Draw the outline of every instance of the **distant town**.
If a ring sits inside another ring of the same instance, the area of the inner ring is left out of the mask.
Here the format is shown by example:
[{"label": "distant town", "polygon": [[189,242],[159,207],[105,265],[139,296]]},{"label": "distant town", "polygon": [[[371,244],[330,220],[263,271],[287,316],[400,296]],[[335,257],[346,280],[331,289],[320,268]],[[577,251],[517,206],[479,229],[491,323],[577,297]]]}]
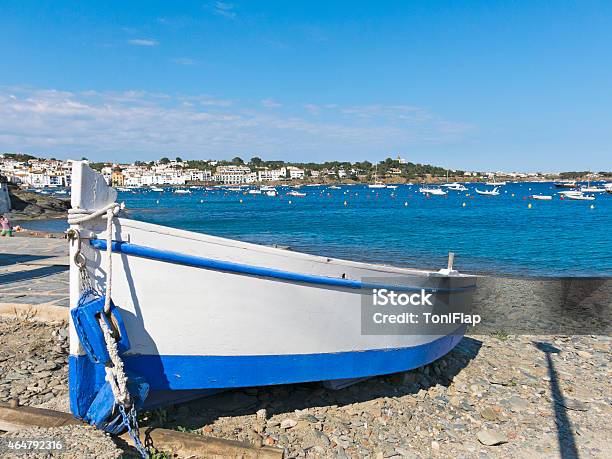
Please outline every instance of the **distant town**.
[{"label": "distant town", "polygon": [[[477,181],[495,178],[520,181],[540,181],[564,179],[610,179],[612,172],[575,171],[558,173],[544,172],[462,171],[425,164],[414,163],[399,156],[385,159],[376,164],[367,161],[359,162],[289,163],[282,161],[265,161],[256,156],[247,161],[239,157],[228,160],[184,160],[179,157],[172,159],[166,157],[150,162],[138,161],[131,163],[90,162],[90,166],[103,174],[110,185],[123,187],[173,186],[198,185],[202,184],[239,185],[286,182],[293,183],[330,183],[334,182],[367,183],[376,180],[387,183],[405,183],[411,181],[437,183],[449,180],[458,181]],[[71,160],[45,159],[22,153],[2,153],[0,157],[0,178],[13,185],[36,188],[57,187],[68,187],[71,183]]]}]

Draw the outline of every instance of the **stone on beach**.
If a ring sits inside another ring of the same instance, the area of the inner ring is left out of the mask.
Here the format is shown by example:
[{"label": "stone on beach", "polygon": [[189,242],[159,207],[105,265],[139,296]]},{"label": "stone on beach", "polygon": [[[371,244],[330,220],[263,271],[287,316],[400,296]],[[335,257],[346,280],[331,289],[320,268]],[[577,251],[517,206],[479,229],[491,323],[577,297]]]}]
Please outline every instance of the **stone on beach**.
[{"label": "stone on beach", "polygon": [[495,446],[503,444],[508,442],[508,439],[506,435],[498,431],[486,430],[480,430],[477,435],[478,440],[483,444],[487,446]]}]

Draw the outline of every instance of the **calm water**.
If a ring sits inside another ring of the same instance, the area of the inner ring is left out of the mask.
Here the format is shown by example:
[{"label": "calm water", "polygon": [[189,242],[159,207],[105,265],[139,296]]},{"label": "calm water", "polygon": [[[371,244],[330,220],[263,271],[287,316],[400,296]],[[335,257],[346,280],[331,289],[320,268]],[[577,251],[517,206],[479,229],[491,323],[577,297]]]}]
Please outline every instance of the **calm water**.
[{"label": "calm water", "polygon": [[119,199],[125,202],[132,218],[153,223],[268,245],[288,245],[294,250],[335,257],[415,267],[436,268],[445,267],[448,251],[456,252],[456,268],[465,271],[529,275],[612,276],[612,195],[603,193],[594,201],[560,200],[556,194],[552,202],[527,199],[530,194],[555,194],[557,190],[549,183],[522,183],[503,186],[499,197],[487,197],[474,194],[475,185],[468,185],[469,192],[449,192],[448,197],[435,196],[428,198],[417,192],[418,186],[400,186],[396,189],[371,190],[364,186],[344,186],[339,191],[323,187],[303,187],[299,190],[308,194],[305,198],[285,196],[289,188],[277,187],[279,194],[277,198],[220,190],[211,191],[195,190],[190,195],[178,195],[171,192],[122,192]]}]

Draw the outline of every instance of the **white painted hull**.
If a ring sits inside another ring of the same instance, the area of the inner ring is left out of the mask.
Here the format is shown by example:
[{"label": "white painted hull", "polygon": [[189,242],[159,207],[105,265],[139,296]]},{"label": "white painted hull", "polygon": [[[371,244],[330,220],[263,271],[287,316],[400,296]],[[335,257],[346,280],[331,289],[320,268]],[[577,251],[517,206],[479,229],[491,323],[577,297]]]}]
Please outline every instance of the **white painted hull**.
[{"label": "white painted hull", "polygon": [[[119,253],[113,253],[112,298],[125,322],[131,346],[125,357],[126,367],[144,375],[153,390],[194,390],[363,377],[410,369],[437,359],[457,344],[464,332],[454,324],[441,325],[434,334],[388,335],[366,335],[361,330],[361,292],[341,287],[324,286],[210,269],[204,269]],[[445,275],[435,272],[361,263],[304,254],[119,218],[115,220],[113,240],[151,249],[310,276],[360,281],[374,278],[407,280],[416,287],[466,289],[449,295],[444,300],[450,305],[464,305],[471,301],[474,277],[457,274]],[[71,386],[78,394],[80,381],[93,371],[85,356],[73,326],[71,326]],[[98,290],[103,292],[107,276],[103,253],[83,241],[82,251],[86,258],[88,271]],[[92,203],[88,193],[73,192],[73,203],[86,208],[101,208],[116,197],[98,190]],[[99,240],[106,239],[104,220],[100,219],[78,227],[83,236]],[[71,265],[71,309],[76,306],[80,295],[78,268]],[[73,399],[75,413],[83,410]],[[76,182],[84,171],[72,174]]]}]

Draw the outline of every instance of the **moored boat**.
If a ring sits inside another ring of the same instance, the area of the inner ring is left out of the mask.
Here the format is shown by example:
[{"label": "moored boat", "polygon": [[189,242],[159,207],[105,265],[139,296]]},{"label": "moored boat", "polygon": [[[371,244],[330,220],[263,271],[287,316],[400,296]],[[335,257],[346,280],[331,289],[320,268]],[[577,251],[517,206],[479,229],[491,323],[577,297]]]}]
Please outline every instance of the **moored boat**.
[{"label": "moored boat", "polygon": [[438,187],[421,187],[420,189],[419,187],[419,192],[428,195],[433,195],[442,196],[447,195],[447,192]]},{"label": "moored boat", "polygon": [[386,185],[382,182],[378,180],[377,169],[377,165],[375,165],[374,179],[373,183],[368,184],[368,188],[377,189],[381,189],[386,188]]},{"label": "moored boat", "polygon": [[466,191],[469,189],[462,184],[457,182],[452,182],[454,183],[448,183],[440,185],[448,190],[461,192],[462,191]]},{"label": "moored boat", "polygon": [[[430,312],[441,308],[456,311],[470,304],[476,279],[453,270],[428,271],[341,260],[273,248],[131,220],[123,215],[115,190],[83,162],[74,161],[72,173],[72,207],[70,215],[70,302],[71,306],[69,376],[71,410],[78,417],[114,433],[125,426],[115,407],[124,405],[119,396],[127,391],[133,407],[147,408],[193,398],[211,390],[314,381],[330,381],[367,377],[418,368],[446,354],[461,340],[466,326],[444,322],[433,329],[417,324],[412,333],[380,334],[364,332],[361,311],[364,299],[369,299],[373,288],[392,288],[431,293],[433,303],[418,308]],[[119,378],[118,358],[128,378]],[[118,396],[109,380],[115,380],[121,390]],[[107,311],[104,298],[113,298]]]},{"label": "moored boat", "polygon": [[485,190],[475,189],[476,193],[480,195],[491,196],[497,196],[500,194],[498,188],[496,187],[491,190]]},{"label": "moored boat", "polygon": [[591,185],[590,181],[588,181],[586,186],[581,186],[579,190],[583,193],[605,193],[607,189],[603,186],[591,186]]},{"label": "moored boat", "polygon": [[551,200],[554,198],[550,195],[532,195],[531,198],[537,200]]},{"label": "moored boat", "polygon": [[572,200],[591,201],[595,200],[596,199],[594,195],[587,195],[581,192],[577,192],[579,193],[567,193],[565,194],[565,198]]},{"label": "moored boat", "polygon": [[554,186],[558,188],[574,188],[577,186],[575,180],[559,180],[561,181],[554,182]]}]

